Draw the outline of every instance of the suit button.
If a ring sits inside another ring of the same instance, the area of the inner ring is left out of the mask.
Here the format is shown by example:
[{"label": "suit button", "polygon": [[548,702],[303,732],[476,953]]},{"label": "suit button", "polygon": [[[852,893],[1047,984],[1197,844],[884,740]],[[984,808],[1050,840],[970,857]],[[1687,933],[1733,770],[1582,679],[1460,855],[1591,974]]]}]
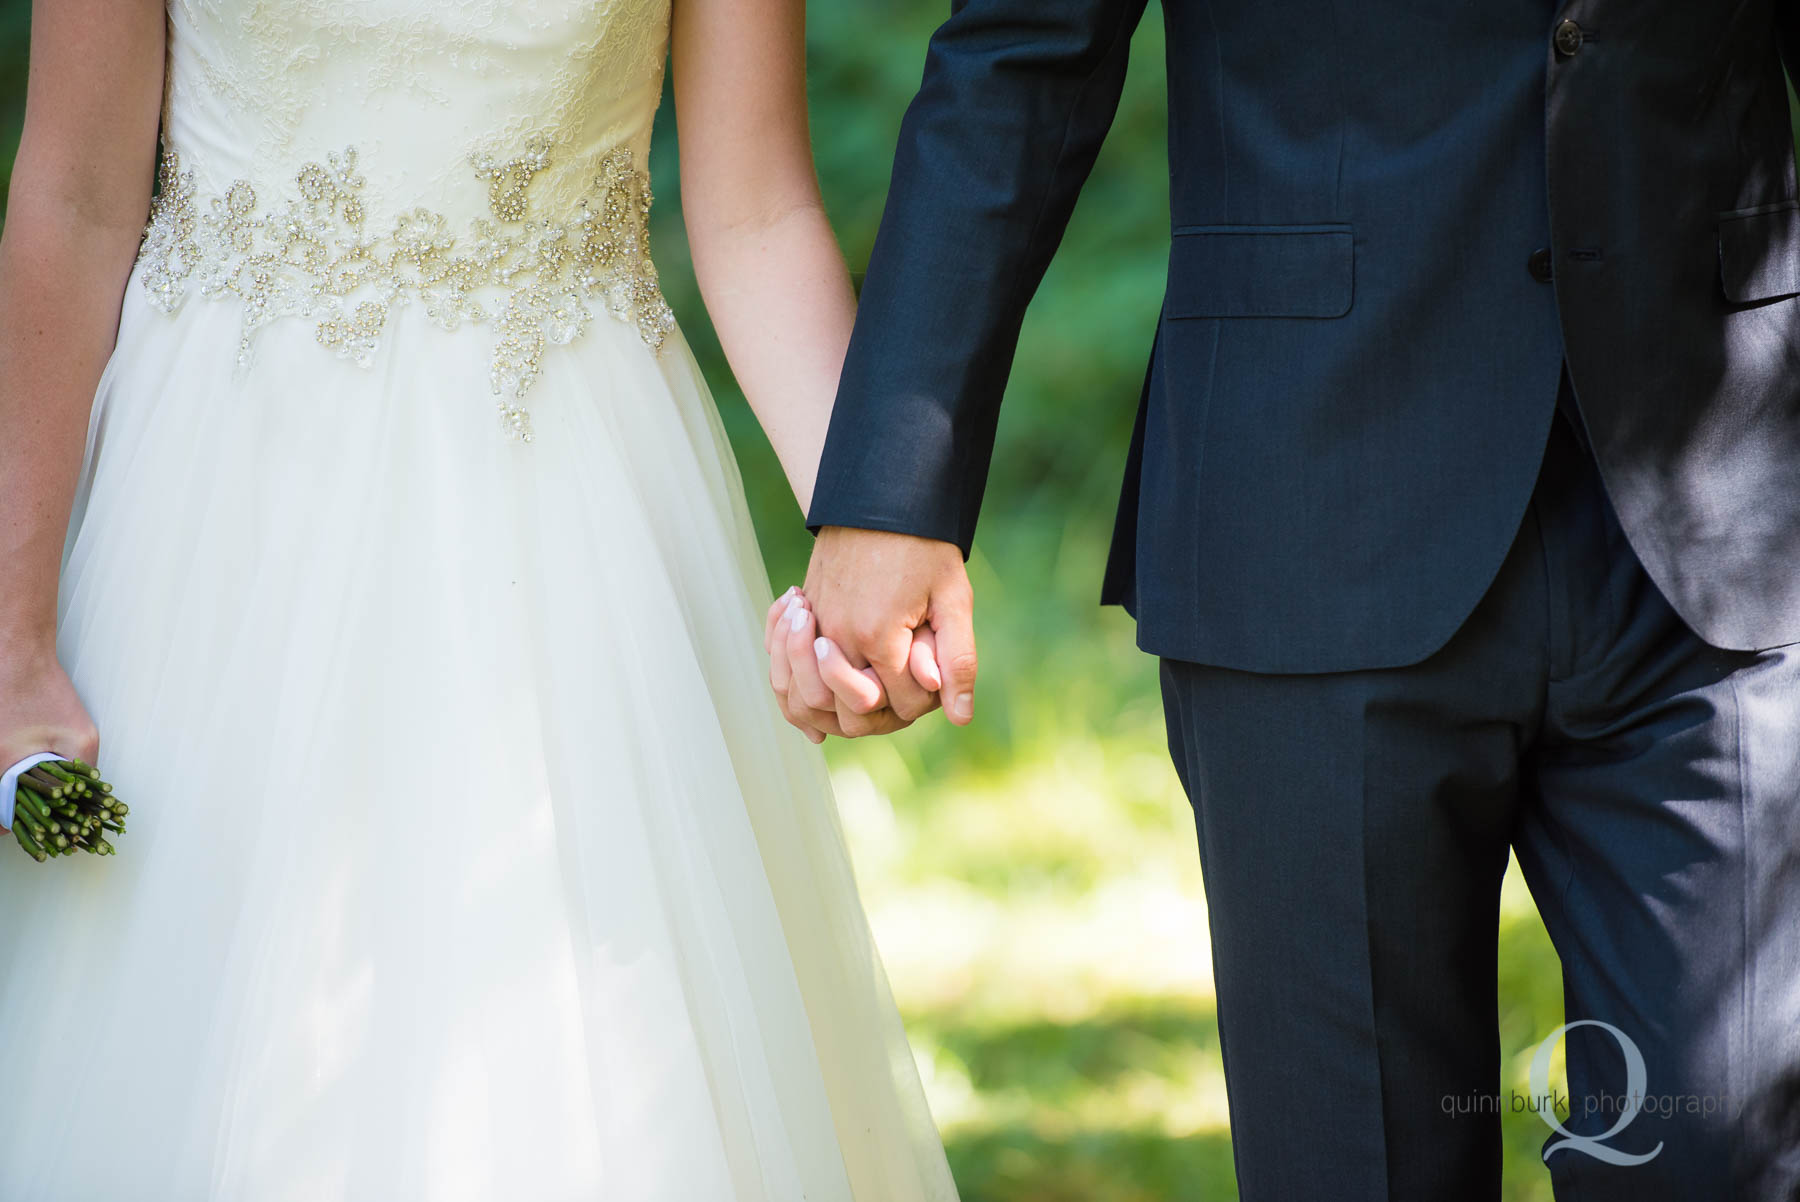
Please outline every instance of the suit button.
[{"label": "suit button", "polygon": [[1530,254],[1528,261],[1528,269],[1532,277],[1540,283],[1551,283],[1553,276],[1551,251],[1543,247]]},{"label": "suit button", "polygon": [[1563,19],[1555,28],[1553,38],[1555,50],[1561,57],[1571,57],[1578,53],[1584,43],[1585,35],[1581,27],[1572,19]]}]

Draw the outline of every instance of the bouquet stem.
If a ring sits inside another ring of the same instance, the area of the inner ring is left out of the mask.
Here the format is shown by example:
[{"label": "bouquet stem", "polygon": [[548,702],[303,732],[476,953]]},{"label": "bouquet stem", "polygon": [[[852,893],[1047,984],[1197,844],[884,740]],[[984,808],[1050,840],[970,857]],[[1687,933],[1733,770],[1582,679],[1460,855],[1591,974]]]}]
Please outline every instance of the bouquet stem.
[{"label": "bouquet stem", "polygon": [[128,807],[112,794],[112,786],[100,778],[98,771],[78,760],[46,760],[18,775],[12,833],[19,847],[38,862],[82,850],[95,855],[112,855],[117,850],[104,833],[123,834]]}]

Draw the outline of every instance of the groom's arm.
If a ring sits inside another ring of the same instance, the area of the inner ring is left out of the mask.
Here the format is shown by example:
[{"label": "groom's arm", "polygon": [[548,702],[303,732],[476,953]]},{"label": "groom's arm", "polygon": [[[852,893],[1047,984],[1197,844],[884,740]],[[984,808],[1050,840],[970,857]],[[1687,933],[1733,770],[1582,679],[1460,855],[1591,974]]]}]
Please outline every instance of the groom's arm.
[{"label": "groom's arm", "polygon": [[923,84],[903,123],[888,203],[873,252],[822,462],[809,524],[902,532],[953,543],[967,556],[991,457],[998,412],[1026,307],[1043,276],[1116,110],[1126,70],[1128,44],[1146,0],[957,0],[950,18],[932,39]]},{"label": "groom's arm", "polygon": [[[872,733],[912,721],[938,703],[909,670],[916,628],[932,629],[946,711],[959,725],[971,720],[976,669],[971,592],[964,570],[992,452],[998,412],[1024,313],[1055,250],[1118,105],[1130,41],[1146,0],[953,0],[952,16],[932,39],[923,84],[903,123],[888,203],[874,250],[818,476],[808,524],[820,533],[805,586],[821,632],[839,643],[851,666],[871,665],[879,677],[894,716],[870,715],[850,697],[836,695],[838,723],[845,734]],[[805,644],[789,649],[797,678],[808,665]],[[817,689],[806,704],[828,705],[829,694]],[[835,662],[821,649],[821,668]]]}]

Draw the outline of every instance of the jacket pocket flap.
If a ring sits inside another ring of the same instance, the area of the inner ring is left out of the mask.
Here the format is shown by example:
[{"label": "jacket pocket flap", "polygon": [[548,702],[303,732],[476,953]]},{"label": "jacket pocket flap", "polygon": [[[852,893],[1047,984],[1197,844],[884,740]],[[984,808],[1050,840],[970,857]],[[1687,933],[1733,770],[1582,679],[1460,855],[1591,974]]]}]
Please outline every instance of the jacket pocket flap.
[{"label": "jacket pocket flap", "polygon": [[1800,294],[1800,205],[1790,202],[1780,205],[1720,214],[1718,237],[1721,278],[1725,296],[1734,303],[1747,303]]},{"label": "jacket pocket flap", "polygon": [[1166,311],[1168,317],[1339,317],[1350,311],[1353,288],[1353,232],[1348,224],[1276,226],[1191,226],[1176,229],[1173,236]]}]

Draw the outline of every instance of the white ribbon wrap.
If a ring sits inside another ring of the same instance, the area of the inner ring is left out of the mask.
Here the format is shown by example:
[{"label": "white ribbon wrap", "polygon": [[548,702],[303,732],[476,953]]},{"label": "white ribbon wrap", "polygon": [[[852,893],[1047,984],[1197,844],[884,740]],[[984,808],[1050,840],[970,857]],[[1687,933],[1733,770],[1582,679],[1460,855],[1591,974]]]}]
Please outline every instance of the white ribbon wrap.
[{"label": "white ribbon wrap", "polygon": [[18,777],[32,767],[43,762],[70,758],[54,752],[40,752],[26,757],[8,769],[0,781],[0,829],[10,830],[13,824]]}]

